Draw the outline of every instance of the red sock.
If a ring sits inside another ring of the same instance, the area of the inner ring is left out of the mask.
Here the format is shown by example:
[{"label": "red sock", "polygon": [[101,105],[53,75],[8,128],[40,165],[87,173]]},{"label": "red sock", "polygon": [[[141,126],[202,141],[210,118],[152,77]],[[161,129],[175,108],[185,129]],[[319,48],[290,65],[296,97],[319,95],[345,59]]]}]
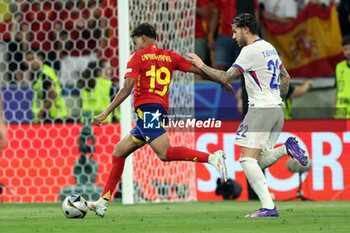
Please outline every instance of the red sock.
[{"label": "red sock", "polygon": [[204,162],[208,162],[208,160],[209,154],[195,150],[190,149],[185,147],[169,147],[166,153],[166,157],[168,161],[177,161],[175,160],[184,161]]},{"label": "red sock", "polygon": [[113,156],[112,168],[111,169],[109,173],[109,175],[103,191],[101,197],[108,200],[110,199],[116,187],[116,186],[121,178],[121,176],[123,172],[125,162],[125,158],[121,158],[117,156]]}]

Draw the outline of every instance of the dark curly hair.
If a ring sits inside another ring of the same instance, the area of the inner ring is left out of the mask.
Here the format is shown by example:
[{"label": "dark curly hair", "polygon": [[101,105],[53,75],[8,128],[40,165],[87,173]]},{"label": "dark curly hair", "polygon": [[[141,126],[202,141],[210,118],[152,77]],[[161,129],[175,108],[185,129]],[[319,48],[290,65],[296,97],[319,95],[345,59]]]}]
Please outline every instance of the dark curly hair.
[{"label": "dark curly hair", "polygon": [[157,35],[154,27],[151,25],[147,23],[143,23],[139,25],[131,32],[130,37],[139,36],[137,37],[144,35],[148,37],[156,40]]},{"label": "dark curly hair", "polygon": [[247,13],[242,13],[232,20],[232,25],[235,25],[240,28],[247,27],[248,27],[251,33],[255,35],[258,35],[258,24],[254,15]]}]

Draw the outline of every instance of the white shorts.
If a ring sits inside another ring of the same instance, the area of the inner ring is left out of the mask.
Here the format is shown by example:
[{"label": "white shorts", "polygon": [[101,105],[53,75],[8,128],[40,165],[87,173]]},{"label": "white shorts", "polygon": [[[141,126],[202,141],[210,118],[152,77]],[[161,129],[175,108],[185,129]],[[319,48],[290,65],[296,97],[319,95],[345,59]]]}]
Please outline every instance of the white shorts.
[{"label": "white shorts", "polygon": [[262,152],[269,151],[273,149],[282,129],[284,122],[283,106],[278,106],[277,107],[263,108],[256,108],[249,107],[247,113],[239,127],[237,131],[236,136],[235,144],[237,145],[255,149],[262,149]]}]

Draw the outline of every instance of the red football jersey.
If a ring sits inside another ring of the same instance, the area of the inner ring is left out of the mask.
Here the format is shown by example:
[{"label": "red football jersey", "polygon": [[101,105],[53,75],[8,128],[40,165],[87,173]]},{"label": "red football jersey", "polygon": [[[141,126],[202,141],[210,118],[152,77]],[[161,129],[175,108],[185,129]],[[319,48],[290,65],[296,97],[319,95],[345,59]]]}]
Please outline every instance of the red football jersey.
[{"label": "red football jersey", "polygon": [[[208,18],[203,18],[199,16],[196,13],[195,24],[195,38],[205,38],[207,37],[208,27]],[[209,4],[209,0],[197,0],[196,3],[196,7],[208,6]]]},{"label": "red football jersey", "polygon": [[170,50],[159,49],[156,45],[152,44],[145,48],[134,53],[130,58],[127,67],[127,71],[124,78],[133,78],[137,79],[134,88],[134,105],[135,109],[142,104],[151,103],[158,103],[163,105],[166,111],[168,111],[169,99],[169,85],[172,79],[173,70],[187,72],[193,64],[187,60],[182,56]]},{"label": "red football jersey", "polygon": [[[220,21],[219,34],[230,36],[232,36],[232,27],[231,23],[233,19],[237,16],[237,0],[214,0],[214,7],[218,9],[220,12]],[[255,9],[258,9],[258,0],[254,0],[254,3]]]},{"label": "red football jersey", "polygon": [[214,3],[214,7],[220,10],[220,22],[219,33],[223,35],[232,36],[232,28],[231,23],[233,19],[237,16],[237,13],[236,0],[215,0]]}]

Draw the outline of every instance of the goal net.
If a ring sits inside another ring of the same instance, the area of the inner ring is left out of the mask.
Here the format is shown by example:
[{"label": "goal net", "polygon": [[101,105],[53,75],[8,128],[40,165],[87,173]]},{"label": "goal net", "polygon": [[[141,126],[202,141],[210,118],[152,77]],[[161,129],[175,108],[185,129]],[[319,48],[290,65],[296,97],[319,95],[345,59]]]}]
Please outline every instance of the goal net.
[{"label": "goal net", "polygon": [[[1,91],[4,108],[4,114],[9,140],[6,147],[0,153],[0,202],[55,202],[61,200],[70,193],[79,193],[91,201],[98,198],[107,179],[111,164],[111,158],[114,146],[121,138],[121,128],[120,115],[124,113],[116,110],[101,127],[90,127],[89,119],[104,109],[119,89],[119,64],[121,59],[129,59],[119,55],[118,42],[121,36],[129,38],[128,35],[118,35],[118,25],[125,21],[117,15],[118,0],[74,0],[15,1],[5,0],[0,3],[0,71]],[[190,162],[161,162],[147,144],[146,146],[133,154],[132,162],[133,198],[135,202],[196,200],[195,164]],[[194,31],[195,1],[171,0],[128,0],[130,32],[139,23],[147,22],[155,26],[158,35],[157,44],[160,48],[172,50],[182,55],[194,51]],[[194,84],[192,75],[175,72],[170,86],[169,115],[175,121],[184,116],[194,117]],[[169,129],[169,138],[172,145],[194,148],[194,132],[190,129],[178,129]],[[58,94],[55,100],[50,99],[52,88]],[[130,52],[134,49],[130,40]]]},{"label": "goal net", "polygon": [[[148,145],[133,154],[134,194],[136,202],[151,200],[165,201],[166,200],[196,200],[195,164],[190,162],[163,162],[159,160]],[[154,0],[142,1],[132,0],[129,5],[130,13],[130,31],[133,26],[144,22],[148,22],[156,27],[157,37],[157,44],[160,48],[173,50],[173,51],[183,55],[187,52],[194,50],[194,27],[195,5],[195,1],[163,0]],[[179,72],[174,72],[173,79],[170,87],[169,106],[169,117],[173,120],[178,120],[183,118],[183,116],[194,116],[194,85],[192,75]],[[184,146],[194,148],[194,136],[190,129],[180,129],[169,129],[169,136],[171,145]]]}]

